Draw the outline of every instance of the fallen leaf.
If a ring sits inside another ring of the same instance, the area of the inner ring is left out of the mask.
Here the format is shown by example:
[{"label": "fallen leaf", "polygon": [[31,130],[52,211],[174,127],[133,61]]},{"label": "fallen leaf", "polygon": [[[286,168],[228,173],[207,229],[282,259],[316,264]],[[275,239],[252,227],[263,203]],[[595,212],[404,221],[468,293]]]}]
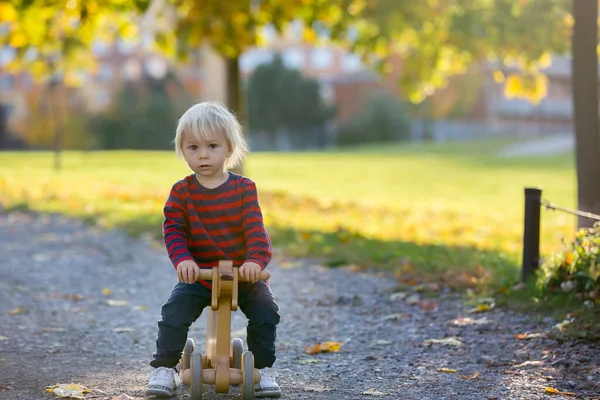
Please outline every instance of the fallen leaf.
[{"label": "fallen leaf", "polygon": [[477,319],[467,318],[469,317],[466,318],[459,318],[453,321],[453,324],[460,326],[477,325],[481,325],[493,322],[485,317]]},{"label": "fallen leaf", "polygon": [[320,344],[316,344],[311,346],[307,345],[304,350],[308,354],[315,354],[323,352],[338,352],[341,347],[344,343],[340,342],[331,341],[329,342],[325,342]]},{"label": "fallen leaf", "polygon": [[387,394],[387,393],[375,390],[374,388],[371,388],[367,390],[362,392],[362,395],[383,396]]},{"label": "fallen leaf", "polygon": [[106,296],[110,295],[111,294],[111,290],[108,288],[103,288],[102,291],[102,293]]},{"label": "fallen leaf", "polygon": [[390,345],[394,343],[394,342],[386,340],[376,340],[371,343],[371,346],[388,345]]},{"label": "fallen leaf", "polygon": [[455,369],[453,369],[441,367],[437,369],[438,372],[453,373],[459,372]]},{"label": "fallen leaf", "polygon": [[422,311],[425,312],[434,312],[438,311],[439,306],[437,301],[433,300],[421,300],[417,303],[420,305]]},{"label": "fallen leaf", "polygon": [[110,299],[106,301],[109,306],[124,306],[130,303],[126,300],[116,300]]},{"label": "fallen leaf", "polygon": [[54,327],[43,327],[42,330],[44,332],[62,332],[66,330],[64,328]]},{"label": "fallen leaf", "polygon": [[299,361],[301,365],[302,364],[316,364],[320,362],[320,360],[312,358],[308,358],[306,359],[302,359]]},{"label": "fallen leaf", "polygon": [[112,398],[111,400],[133,400],[133,398],[128,395],[124,393],[123,393],[118,396]]},{"label": "fallen leaf", "polygon": [[335,390],[326,386],[318,385],[313,385],[315,384],[312,385],[308,385],[303,387],[303,390],[309,392],[319,392],[330,391]]},{"label": "fallen leaf", "polygon": [[114,327],[113,332],[120,333],[129,332],[133,332],[134,330],[134,328],[126,327],[123,327],[119,328],[115,328]]},{"label": "fallen leaf", "polygon": [[546,334],[542,333],[538,333],[532,334],[525,333],[523,334],[518,334],[514,337],[520,340],[526,340],[534,338],[544,338]]},{"label": "fallen leaf", "polygon": [[557,389],[550,387],[546,387],[545,389],[545,393],[554,394],[560,394],[560,393]]},{"label": "fallen leaf", "polygon": [[495,305],[493,303],[491,304],[480,304],[474,308],[471,309],[466,312],[470,313],[479,313],[483,312],[488,311],[494,308]]},{"label": "fallen leaf", "polygon": [[480,372],[476,371],[470,376],[464,375],[461,376],[462,379],[470,379],[472,380],[477,379],[478,375],[479,377],[479,373]]},{"label": "fallen leaf", "polygon": [[46,387],[47,391],[59,397],[59,398],[84,399],[84,393],[88,393],[90,392],[88,388],[80,384],[74,384],[57,384],[54,386],[50,386]]},{"label": "fallen leaf", "polygon": [[454,338],[446,338],[444,339],[429,339],[424,342],[424,344],[429,345],[436,343],[434,344],[439,344],[449,346],[460,346],[463,344],[458,339]]},{"label": "fallen leaf", "polygon": [[559,393],[565,396],[571,397],[575,397],[578,395],[575,393],[569,392],[563,391],[565,392],[561,392]]},{"label": "fallen leaf", "polygon": [[395,314],[391,314],[380,319],[380,321],[397,320],[403,319],[406,318],[410,318],[411,316],[410,314],[402,313],[393,313]]},{"label": "fallen leaf", "polygon": [[533,366],[539,366],[544,364],[544,362],[538,360],[535,360],[531,361],[526,361],[520,364],[514,366],[515,368]]},{"label": "fallen leaf", "polygon": [[393,301],[402,300],[407,297],[408,293],[406,292],[396,292],[398,293],[393,293],[390,297],[390,301]]},{"label": "fallen leaf", "polygon": [[20,307],[16,307],[18,308],[13,309],[8,312],[11,315],[17,315],[22,313],[23,311],[24,310]]}]

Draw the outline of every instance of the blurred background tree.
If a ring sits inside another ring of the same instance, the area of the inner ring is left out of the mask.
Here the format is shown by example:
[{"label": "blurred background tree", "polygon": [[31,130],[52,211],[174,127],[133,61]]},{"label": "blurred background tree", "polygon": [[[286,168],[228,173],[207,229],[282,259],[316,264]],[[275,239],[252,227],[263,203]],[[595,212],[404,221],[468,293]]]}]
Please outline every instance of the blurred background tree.
[{"label": "blurred background tree", "polygon": [[106,149],[122,149],[165,150],[173,148],[173,134],[178,119],[185,109],[190,100],[180,88],[174,91],[179,94],[179,101],[175,101],[169,94],[169,85],[181,86],[180,84],[171,72],[164,77],[159,79],[147,76],[137,82],[127,82],[118,94],[108,111],[92,119],[91,126],[101,148]]},{"label": "blurred background tree", "polygon": [[319,84],[315,79],[304,77],[299,70],[286,68],[280,56],[276,56],[272,62],[263,64],[256,68],[248,82],[248,107],[249,129],[256,134],[260,132],[266,132],[264,143],[273,143],[274,149],[309,148],[317,148],[322,147],[326,140],[325,126],[335,113],[335,107],[324,102],[319,89]]},{"label": "blurred background tree", "polygon": [[358,114],[345,124],[340,127],[338,138],[339,145],[353,145],[363,143],[402,141],[407,141],[410,137],[410,124],[406,109],[395,96],[385,91],[381,91],[370,98],[363,109]]},{"label": "blurred background tree", "polygon": [[[573,36],[575,60],[585,60],[576,55],[585,53],[588,65],[585,70],[592,74],[592,45],[597,42],[597,20],[592,28],[586,17],[597,16],[597,5],[592,1],[564,0],[430,0],[424,1],[366,0],[313,0],[265,1],[237,0],[227,1],[209,0],[195,1],[173,0],[154,1],[149,8],[149,0],[68,1],[64,3],[49,0],[1,2],[2,18],[8,28],[0,37],[0,44],[8,44],[17,50],[18,56],[12,67],[27,67],[36,76],[53,76],[61,82],[75,84],[79,75],[91,66],[86,50],[97,36],[110,38],[136,35],[135,19],[146,10],[151,11],[156,44],[165,54],[182,59],[203,44],[208,44],[226,59],[227,79],[227,104],[244,118],[239,69],[239,55],[248,47],[263,44],[260,28],[271,24],[278,32],[295,20],[303,20],[305,41],[314,42],[324,35],[346,46],[384,74],[398,73],[398,82],[409,101],[419,103],[447,84],[449,77],[463,73],[471,62],[488,59],[496,70],[495,79],[505,83],[506,97],[524,98],[536,103],[546,95],[547,80],[543,72],[553,54],[563,54],[569,51]],[[580,188],[580,208],[600,214],[600,182],[595,178],[600,170],[600,137],[590,112],[579,112],[585,103],[584,95],[596,97],[590,92],[575,89],[575,93],[582,101],[575,101],[578,184]],[[392,71],[392,56],[400,56],[403,71]],[[589,35],[571,35],[577,23]],[[593,43],[584,40],[593,36]],[[595,109],[593,119],[599,118]]]}]

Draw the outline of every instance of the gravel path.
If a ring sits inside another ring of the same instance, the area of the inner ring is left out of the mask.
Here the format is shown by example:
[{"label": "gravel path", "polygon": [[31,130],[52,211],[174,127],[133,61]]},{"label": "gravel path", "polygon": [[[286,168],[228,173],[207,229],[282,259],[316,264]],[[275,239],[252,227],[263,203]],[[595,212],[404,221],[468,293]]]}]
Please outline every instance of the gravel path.
[{"label": "gravel path", "polygon": [[[279,328],[277,369],[284,399],[367,399],[371,397],[386,399],[565,399],[574,397],[546,394],[545,387],[576,393],[579,399],[600,399],[600,347],[596,344],[558,343],[544,336],[556,321],[539,321],[499,309],[479,314],[468,314],[470,308],[445,289],[435,290],[433,297],[417,292],[392,295],[395,280],[382,275],[357,273],[348,268],[326,269],[309,263],[279,258],[271,266],[273,290],[281,307],[282,321]],[[175,282],[175,275],[163,248],[116,231],[104,231],[60,216],[0,213],[0,399],[25,400],[55,398],[43,388],[58,383],[82,383],[91,390],[85,398],[110,399],[123,393],[135,399],[143,399],[149,359],[153,351],[160,308]],[[344,342],[340,351],[310,355],[304,352],[306,346],[327,341]],[[234,387],[229,395],[215,395],[213,386],[204,386],[204,399],[241,399],[239,387]],[[205,322],[202,318],[192,326],[191,335],[198,342],[203,342]],[[244,315],[237,311],[233,321],[233,334],[243,337]],[[177,398],[189,398],[189,389],[182,387]],[[516,334],[530,334],[529,340],[518,340]],[[429,339],[447,339],[447,343],[431,343]]]}]

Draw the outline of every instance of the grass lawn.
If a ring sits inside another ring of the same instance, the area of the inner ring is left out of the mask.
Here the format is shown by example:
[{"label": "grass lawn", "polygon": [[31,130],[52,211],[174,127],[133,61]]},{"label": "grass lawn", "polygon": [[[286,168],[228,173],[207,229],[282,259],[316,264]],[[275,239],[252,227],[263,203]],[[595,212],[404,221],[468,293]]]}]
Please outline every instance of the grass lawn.
[{"label": "grass lawn", "polygon": [[[245,166],[245,173],[257,182],[266,223],[276,247],[291,255],[323,257],[329,265],[352,264],[396,270],[412,280],[425,276],[441,278],[456,285],[506,287],[518,281],[521,249],[524,186],[541,186],[546,199],[571,208],[577,204],[573,155],[512,159],[499,158],[494,154],[507,142],[498,140],[445,145],[440,144],[375,146],[321,153],[252,153]],[[159,236],[162,217],[162,207],[171,185],[189,172],[186,165],[171,152],[114,151],[110,152],[66,152],[63,157],[64,168],[59,172],[52,170],[52,152],[0,153],[0,202],[7,207],[26,207],[42,211],[56,211],[83,217],[107,226],[121,226],[135,233],[147,232]],[[557,249],[563,237],[572,235],[576,221],[574,217],[549,211],[542,211],[542,250],[545,255]]]}]

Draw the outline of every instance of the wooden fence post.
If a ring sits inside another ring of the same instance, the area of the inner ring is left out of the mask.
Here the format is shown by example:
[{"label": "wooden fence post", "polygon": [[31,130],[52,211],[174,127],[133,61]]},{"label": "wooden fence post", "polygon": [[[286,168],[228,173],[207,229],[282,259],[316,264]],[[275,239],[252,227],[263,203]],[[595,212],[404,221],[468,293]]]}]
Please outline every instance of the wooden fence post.
[{"label": "wooden fence post", "polygon": [[522,282],[526,282],[530,275],[539,267],[540,255],[540,226],[541,198],[542,190],[539,188],[525,188],[524,232],[523,241],[522,276]]}]

